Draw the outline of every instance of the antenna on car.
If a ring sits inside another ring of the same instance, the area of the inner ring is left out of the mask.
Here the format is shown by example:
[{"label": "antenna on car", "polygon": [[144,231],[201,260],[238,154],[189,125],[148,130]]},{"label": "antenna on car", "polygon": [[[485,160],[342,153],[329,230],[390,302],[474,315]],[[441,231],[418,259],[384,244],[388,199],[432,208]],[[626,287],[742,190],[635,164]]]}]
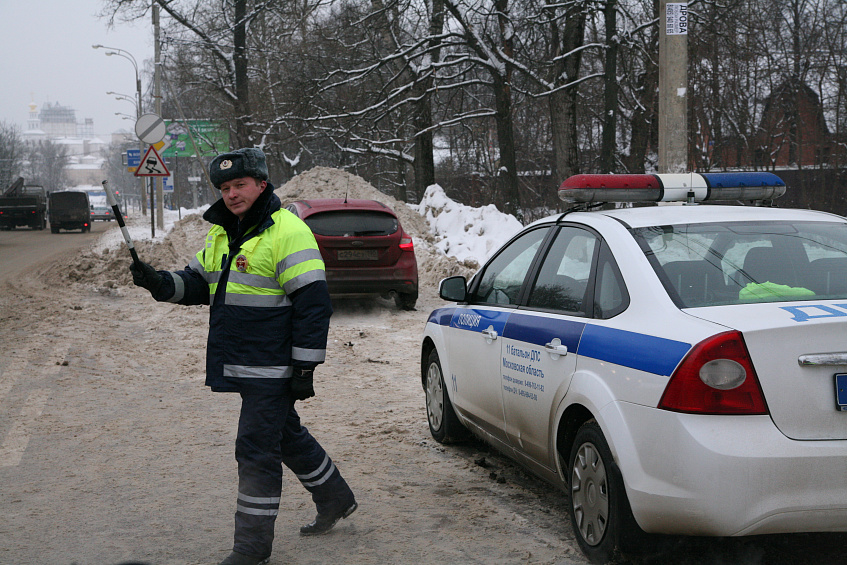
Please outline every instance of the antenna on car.
[{"label": "antenna on car", "polygon": [[344,204],[347,204],[347,202],[349,191],[349,172],[348,175],[346,178],[347,182],[346,184],[345,195]]}]

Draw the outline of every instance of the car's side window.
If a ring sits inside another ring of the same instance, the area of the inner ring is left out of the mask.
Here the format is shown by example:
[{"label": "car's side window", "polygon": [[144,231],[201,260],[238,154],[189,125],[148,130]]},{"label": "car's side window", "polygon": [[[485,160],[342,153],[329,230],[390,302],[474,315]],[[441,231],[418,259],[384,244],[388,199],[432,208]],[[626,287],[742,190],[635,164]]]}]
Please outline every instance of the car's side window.
[{"label": "car's side window", "polygon": [[563,227],[557,235],[542,265],[537,279],[531,291],[528,305],[532,307],[565,311],[579,315],[585,315],[588,311],[585,299],[593,260],[599,241],[595,235],[585,230],[572,227]]},{"label": "car's side window", "polygon": [[594,298],[594,318],[607,319],[615,316],[624,311],[629,306],[629,296],[621,274],[607,245],[602,244],[598,261]]},{"label": "car's side window", "polygon": [[541,228],[533,230],[522,235],[507,246],[487,265],[481,275],[480,282],[471,301],[478,303],[497,304],[506,305],[517,304],[521,288],[535,256],[549,229]]}]

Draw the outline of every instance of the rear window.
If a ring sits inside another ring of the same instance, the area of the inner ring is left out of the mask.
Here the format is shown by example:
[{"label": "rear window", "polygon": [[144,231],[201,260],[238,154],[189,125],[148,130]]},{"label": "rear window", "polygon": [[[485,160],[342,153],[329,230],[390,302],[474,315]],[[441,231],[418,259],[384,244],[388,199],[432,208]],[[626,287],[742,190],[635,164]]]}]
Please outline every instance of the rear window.
[{"label": "rear window", "polygon": [[58,192],[56,193],[51,193],[50,197],[53,204],[64,205],[88,206],[87,194],[80,192]]},{"label": "rear window", "polygon": [[847,224],[838,222],[785,223],[781,222],[738,222],[734,223],[658,226],[635,229],[633,233],[671,296],[680,307],[690,307],[765,302],[831,299],[847,299]]},{"label": "rear window", "polygon": [[390,235],[396,232],[399,224],[397,218],[389,214],[367,210],[344,210],[340,211],[328,211],[311,215],[303,220],[316,235],[351,237]]}]

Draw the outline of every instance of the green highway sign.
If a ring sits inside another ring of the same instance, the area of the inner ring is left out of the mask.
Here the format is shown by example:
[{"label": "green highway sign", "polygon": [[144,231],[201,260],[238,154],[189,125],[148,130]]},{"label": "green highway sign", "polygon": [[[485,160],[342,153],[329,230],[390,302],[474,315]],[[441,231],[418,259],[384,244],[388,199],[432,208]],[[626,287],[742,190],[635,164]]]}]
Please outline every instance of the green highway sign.
[{"label": "green highway sign", "polygon": [[[162,152],[162,157],[190,157],[195,155],[195,142],[200,156],[214,156],[220,153],[229,151],[229,130],[223,122],[209,120],[165,120],[166,132],[165,139],[169,141],[168,145]],[[194,138],[193,143],[188,129],[189,127]]]}]

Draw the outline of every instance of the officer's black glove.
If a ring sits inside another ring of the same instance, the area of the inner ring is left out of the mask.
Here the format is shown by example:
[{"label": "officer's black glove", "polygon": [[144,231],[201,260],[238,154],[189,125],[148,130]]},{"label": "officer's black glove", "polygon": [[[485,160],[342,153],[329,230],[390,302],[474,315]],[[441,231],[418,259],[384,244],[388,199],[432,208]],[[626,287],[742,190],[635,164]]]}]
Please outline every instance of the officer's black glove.
[{"label": "officer's black glove", "polygon": [[291,380],[291,386],[290,395],[296,400],[303,400],[315,396],[313,385],[313,369],[307,369],[295,368],[293,376]]},{"label": "officer's black glove", "polygon": [[129,269],[132,274],[134,284],[150,291],[153,296],[155,296],[163,284],[163,277],[151,265],[139,261],[136,265],[135,261],[130,265]]}]

